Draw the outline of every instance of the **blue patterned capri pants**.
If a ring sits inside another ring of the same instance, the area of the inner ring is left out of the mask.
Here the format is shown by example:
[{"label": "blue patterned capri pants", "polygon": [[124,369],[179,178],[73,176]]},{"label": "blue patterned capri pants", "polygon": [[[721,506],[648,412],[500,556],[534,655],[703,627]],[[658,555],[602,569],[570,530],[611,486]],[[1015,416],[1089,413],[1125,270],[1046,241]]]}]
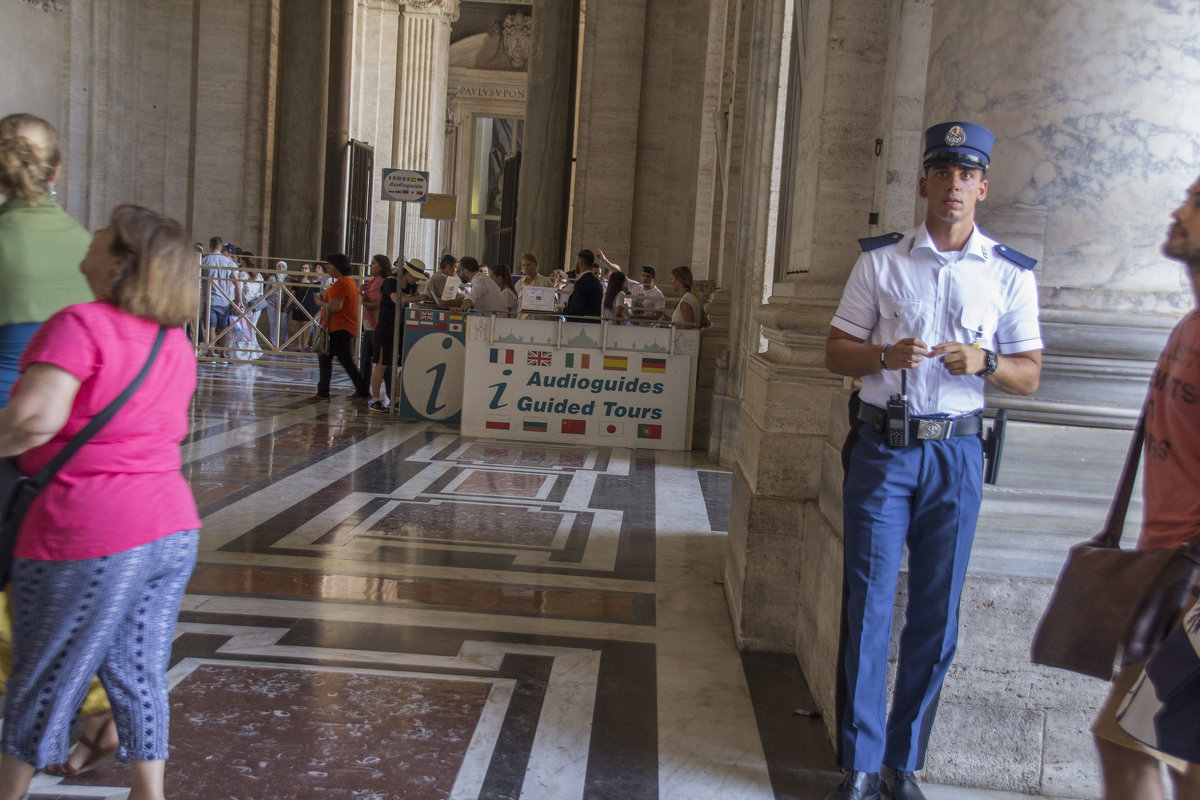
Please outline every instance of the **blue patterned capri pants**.
[{"label": "blue patterned capri pants", "polygon": [[166,677],[180,602],[195,564],[199,531],[181,531],[124,552],[98,558],[66,561],[15,559],[12,574],[13,634],[14,659],[5,707],[0,750],[38,768],[67,761],[70,729],[94,675],[98,674],[111,702],[121,748],[117,756],[123,760],[166,760],[168,752],[169,701]]}]

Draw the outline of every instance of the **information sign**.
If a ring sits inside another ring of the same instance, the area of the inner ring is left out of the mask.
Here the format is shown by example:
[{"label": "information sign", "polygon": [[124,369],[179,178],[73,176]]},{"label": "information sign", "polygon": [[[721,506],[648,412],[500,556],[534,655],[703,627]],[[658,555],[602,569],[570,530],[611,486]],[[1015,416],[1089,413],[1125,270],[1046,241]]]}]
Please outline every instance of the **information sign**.
[{"label": "information sign", "polygon": [[424,203],[429,193],[429,173],[422,171],[391,169],[383,169],[381,184],[381,199],[396,202],[413,202]]},{"label": "information sign", "polygon": [[696,331],[529,320],[494,318],[469,315],[461,431],[466,436],[677,450],[690,447],[691,410],[695,373]]}]

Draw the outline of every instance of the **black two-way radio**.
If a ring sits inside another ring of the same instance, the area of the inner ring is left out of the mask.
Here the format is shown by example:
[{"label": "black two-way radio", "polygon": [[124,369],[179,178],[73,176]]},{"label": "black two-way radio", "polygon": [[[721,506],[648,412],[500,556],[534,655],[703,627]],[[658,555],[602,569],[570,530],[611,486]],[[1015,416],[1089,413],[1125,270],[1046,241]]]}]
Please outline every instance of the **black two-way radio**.
[{"label": "black two-way radio", "polygon": [[906,447],[909,443],[910,415],[907,399],[907,370],[901,370],[901,390],[899,394],[892,395],[886,406],[885,433],[886,444],[891,447]]}]

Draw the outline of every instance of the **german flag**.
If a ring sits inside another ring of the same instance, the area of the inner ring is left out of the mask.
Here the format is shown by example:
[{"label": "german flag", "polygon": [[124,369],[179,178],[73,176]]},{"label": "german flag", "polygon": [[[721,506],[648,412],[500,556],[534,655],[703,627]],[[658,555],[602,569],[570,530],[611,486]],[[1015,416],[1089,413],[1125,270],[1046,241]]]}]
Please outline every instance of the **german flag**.
[{"label": "german flag", "polygon": [[643,357],[641,361],[641,372],[646,373],[665,373],[666,369],[666,358],[649,358]]}]

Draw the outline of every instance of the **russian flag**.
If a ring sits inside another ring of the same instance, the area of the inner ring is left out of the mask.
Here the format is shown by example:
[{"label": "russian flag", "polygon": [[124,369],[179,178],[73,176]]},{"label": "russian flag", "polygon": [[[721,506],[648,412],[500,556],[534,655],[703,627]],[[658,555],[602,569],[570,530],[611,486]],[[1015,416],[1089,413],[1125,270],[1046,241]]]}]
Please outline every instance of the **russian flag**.
[{"label": "russian flag", "polygon": [[531,432],[548,433],[548,425],[546,419],[536,420],[530,420],[526,419],[523,424],[523,432]]}]

